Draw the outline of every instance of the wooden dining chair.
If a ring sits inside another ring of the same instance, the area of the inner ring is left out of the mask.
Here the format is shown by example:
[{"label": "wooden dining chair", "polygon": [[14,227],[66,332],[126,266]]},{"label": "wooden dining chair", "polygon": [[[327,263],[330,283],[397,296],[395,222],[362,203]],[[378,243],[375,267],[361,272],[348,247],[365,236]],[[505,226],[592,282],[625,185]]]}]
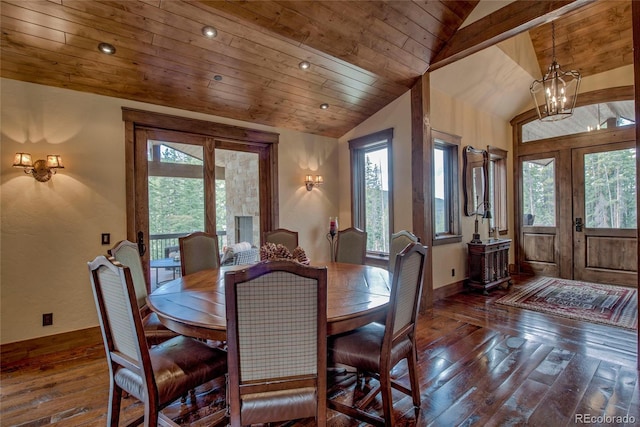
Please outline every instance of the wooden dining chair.
[{"label": "wooden dining chair", "polygon": [[180,249],[181,269],[182,276],[207,269],[215,269],[220,267],[220,255],[217,236],[209,233],[198,231],[182,237],[178,239]]},{"label": "wooden dining chair", "polygon": [[282,228],[279,228],[274,230],[265,232],[263,236],[264,243],[269,243],[280,244],[284,246],[292,253],[297,246],[298,248],[298,232],[297,232]]},{"label": "wooden dining chair", "polygon": [[178,334],[166,328],[160,321],[157,315],[147,307],[146,300],[148,293],[148,288],[139,254],[137,244],[127,240],[123,240],[107,251],[110,256],[123,265],[128,267],[131,274],[135,292],[137,305],[141,314],[144,332],[148,345],[155,345],[165,341],[178,335]]},{"label": "wooden dining chair", "polygon": [[100,256],[88,263],[89,272],[110,374],[110,390],[107,423],[111,426],[119,426],[121,400],[124,391],[144,403],[144,415],[130,425],[136,425],[143,421],[145,426],[167,425],[178,426],[173,421],[160,412],[166,406],[186,394],[193,388],[226,374],[227,370],[227,357],[225,352],[188,337],[177,336],[151,348],[147,346],[130,269],[111,258]]},{"label": "wooden dining chair", "polygon": [[338,237],[336,247],[336,262],[359,264],[364,265],[366,258],[366,251],[367,233],[359,228],[351,227],[344,230],[338,231]]},{"label": "wooden dining chair", "polygon": [[286,261],[265,261],[241,271],[230,271],[225,274],[225,290],[229,371],[227,389],[231,426],[265,423],[314,417],[318,426],[326,426],[326,383],[327,267],[309,267],[298,263]]},{"label": "wooden dining chair", "polygon": [[[423,272],[426,253],[426,248],[418,243],[411,243],[397,256],[392,283],[390,298],[385,324],[374,322],[353,331],[328,338],[328,363],[352,366],[360,372],[377,378],[380,384],[359,401],[350,406],[335,400],[329,400],[328,407],[376,426],[394,426],[392,387],[412,397],[414,406],[419,409],[420,405],[420,393],[417,372],[415,333],[415,327],[423,281]],[[407,362],[411,390],[391,378],[390,371],[405,358]],[[383,413],[383,418],[364,410],[374,399],[381,392]]]},{"label": "wooden dining chair", "polygon": [[408,244],[412,243],[419,242],[419,238],[412,233],[406,230],[402,230],[392,234],[390,244],[388,269],[392,274],[395,267],[396,257]]}]

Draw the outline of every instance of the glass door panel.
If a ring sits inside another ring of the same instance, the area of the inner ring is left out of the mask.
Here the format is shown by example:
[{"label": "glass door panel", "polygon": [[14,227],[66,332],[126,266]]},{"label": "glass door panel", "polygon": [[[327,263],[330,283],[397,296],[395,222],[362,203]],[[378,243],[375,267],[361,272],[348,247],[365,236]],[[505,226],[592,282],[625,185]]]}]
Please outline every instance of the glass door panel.
[{"label": "glass door panel", "polygon": [[588,281],[633,286],[637,285],[637,245],[636,226],[637,222],[636,189],[636,153],[634,144],[630,142],[576,149],[572,151],[573,184],[574,190],[573,206],[574,216],[573,238],[574,256],[574,278]]},{"label": "glass door panel", "polygon": [[558,203],[556,185],[557,179],[557,156],[546,153],[538,156],[528,156],[522,159],[520,164],[521,176],[521,201],[520,212],[522,212],[520,232],[521,249],[519,253],[519,262],[525,272],[551,276],[557,276],[560,270],[559,259],[559,234],[557,224]]},{"label": "glass door panel", "polygon": [[147,144],[148,179],[149,239],[150,274],[152,284],[158,284],[175,277],[179,272],[179,251],[178,238],[195,231],[205,231],[204,167],[203,146],[148,139]]},{"label": "glass door panel", "polygon": [[637,216],[635,171],[636,166],[635,148],[602,152],[584,154],[584,161],[585,227],[592,228],[635,229]]},{"label": "glass door panel", "polygon": [[523,198],[523,225],[528,226],[542,226],[555,227],[556,223],[555,172],[555,158],[542,158],[523,162],[522,166]]}]

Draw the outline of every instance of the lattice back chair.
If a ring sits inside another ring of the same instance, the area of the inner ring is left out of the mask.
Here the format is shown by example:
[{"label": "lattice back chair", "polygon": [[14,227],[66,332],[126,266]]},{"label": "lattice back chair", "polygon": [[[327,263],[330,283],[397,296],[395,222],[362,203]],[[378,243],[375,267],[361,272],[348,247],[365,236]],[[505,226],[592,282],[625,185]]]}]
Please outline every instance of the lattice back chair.
[{"label": "lattice back chair", "polygon": [[145,426],[157,426],[159,421],[167,425],[176,425],[172,420],[160,413],[161,409],[182,396],[186,396],[189,390],[221,376],[226,373],[226,353],[219,349],[212,348],[194,339],[182,336],[175,337],[151,348],[147,346],[130,270],[112,258],[99,256],[88,264],[95,303],[97,308],[110,375],[110,391],[108,413],[108,425],[118,426],[123,391],[138,399],[144,403],[144,415],[134,422],[139,423],[143,421]]},{"label": "lattice back chair", "polygon": [[138,307],[140,311],[142,319],[144,332],[147,340],[148,345],[155,345],[165,341],[178,335],[178,334],[166,328],[160,321],[156,313],[152,312],[146,305],[146,298],[148,294],[148,288],[139,254],[138,247],[136,243],[126,240],[122,240],[112,248],[108,250],[108,254],[123,265],[128,267],[132,278]]},{"label": "lattice back chair", "polygon": [[367,233],[359,228],[351,227],[344,230],[338,231],[338,238],[336,246],[336,262],[348,263],[364,265],[366,258],[366,253]]},{"label": "lattice back chair", "polygon": [[289,261],[268,261],[259,263],[241,271],[227,272],[225,276],[225,291],[227,318],[227,337],[229,372],[227,388],[230,419],[232,426],[264,423],[315,417],[317,426],[326,426],[326,353],[327,272],[326,267],[310,267]]},{"label": "lattice back chair", "polygon": [[[329,363],[337,363],[355,367],[359,371],[376,377],[380,384],[352,407],[330,399],[329,407],[371,424],[379,426],[394,426],[392,393],[391,386],[412,397],[417,412],[420,406],[420,393],[417,375],[417,363],[415,339],[415,327],[423,281],[423,274],[426,252],[426,248],[418,243],[410,243],[396,258],[389,303],[385,324],[374,322],[356,330],[329,338],[328,346],[329,356]],[[403,359],[407,360],[411,389],[405,387],[391,378],[390,371]],[[371,403],[379,392],[382,396],[383,418],[363,410]]]},{"label": "lattice back chair", "polygon": [[292,253],[298,245],[298,232],[297,232],[282,228],[279,228],[274,230],[270,231],[264,233],[263,239],[265,243],[269,243],[280,244],[284,246]]},{"label": "lattice back chair", "polygon": [[203,270],[208,269],[215,269],[220,267],[220,255],[217,236],[209,233],[198,231],[178,239],[180,248],[181,266],[181,272],[183,276]]},{"label": "lattice back chair", "polygon": [[419,238],[412,233],[406,230],[402,230],[398,232],[391,235],[390,248],[388,269],[392,274],[394,271],[396,261],[396,257],[408,244],[418,242],[420,241]]}]

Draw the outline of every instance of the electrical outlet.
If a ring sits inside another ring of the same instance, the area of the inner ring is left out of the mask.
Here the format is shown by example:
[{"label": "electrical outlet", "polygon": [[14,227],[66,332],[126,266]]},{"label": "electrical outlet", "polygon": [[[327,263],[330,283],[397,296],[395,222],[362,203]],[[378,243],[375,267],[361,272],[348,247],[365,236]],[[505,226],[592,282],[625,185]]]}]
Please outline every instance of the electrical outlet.
[{"label": "electrical outlet", "polygon": [[451,276],[454,277],[455,277],[455,270],[453,267],[451,270]]},{"label": "electrical outlet", "polygon": [[42,326],[49,326],[53,324],[53,313],[44,313],[42,316]]},{"label": "electrical outlet", "polygon": [[110,243],[110,233],[102,233],[101,236],[101,241],[102,245],[109,245]]}]

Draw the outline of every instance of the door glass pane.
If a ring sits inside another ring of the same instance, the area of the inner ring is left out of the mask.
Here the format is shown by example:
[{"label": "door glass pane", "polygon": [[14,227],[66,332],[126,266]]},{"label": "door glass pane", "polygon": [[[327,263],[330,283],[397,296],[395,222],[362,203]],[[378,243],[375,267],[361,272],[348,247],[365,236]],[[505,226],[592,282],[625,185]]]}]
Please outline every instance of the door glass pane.
[{"label": "door glass pane", "polygon": [[259,156],[255,153],[216,149],[215,153],[216,207],[216,221],[218,234],[221,238],[221,249],[225,246],[243,242],[247,242],[258,247],[260,243]]},{"label": "door glass pane", "polygon": [[147,144],[148,162],[149,222],[150,259],[154,260],[172,257],[179,255],[178,238],[194,231],[203,231],[205,227],[205,219],[203,169],[203,150],[201,146],[162,141],[149,140]]},{"label": "door glass pane", "polygon": [[636,163],[635,148],[587,154],[584,156],[585,198],[585,226],[592,228],[636,229],[637,208],[636,203]]},{"label": "door glass pane", "polygon": [[523,226],[555,226],[556,211],[555,182],[555,160],[551,158],[523,161],[522,166],[522,207],[523,217],[522,222]]},{"label": "door glass pane", "polygon": [[388,163],[387,165],[388,153],[387,147],[365,152],[365,210],[367,238],[367,251],[389,253],[389,199],[388,194],[389,190]]}]

